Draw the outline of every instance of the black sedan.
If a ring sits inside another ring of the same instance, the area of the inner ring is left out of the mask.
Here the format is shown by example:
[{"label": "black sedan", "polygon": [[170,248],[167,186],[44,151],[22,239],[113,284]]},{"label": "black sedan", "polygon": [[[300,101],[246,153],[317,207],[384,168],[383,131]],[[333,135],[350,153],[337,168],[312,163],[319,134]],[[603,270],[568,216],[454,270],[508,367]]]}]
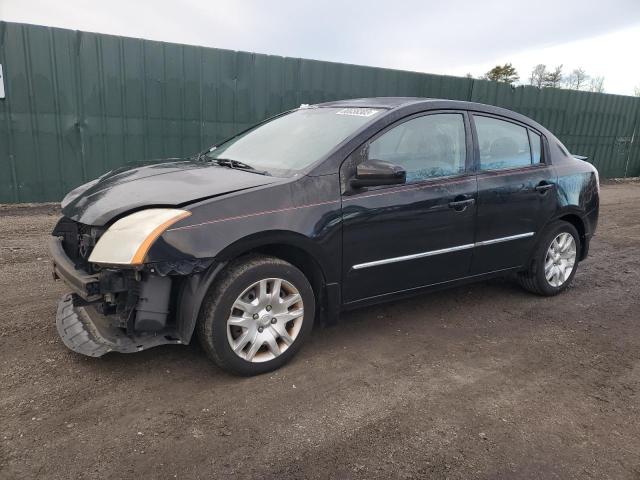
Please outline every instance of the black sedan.
[{"label": "black sedan", "polygon": [[467,102],[411,98],[369,98],[302,106],[259,124],[189,159],[171,160],[115,170],[70,192],[62,202],[62,215],[50,239],[55,277],[63,279],[72,291],[58,305],[57,328],[65,344],[76,352],[97,357],[109,352],[135,352],[162,344],[188,344],[196,332],[207,354],[220,367],[243,376],[265,372],[285,364],[301,346],[318,318],[333,323],[343,310],[429,290],[506,274],[514,275],[526,289],[540,295],[555,295],[568,287],[586,254],[598,220],[599,186],[597,170],[583,158],[571,155],[553,134],[529,118],[501,108]]}]

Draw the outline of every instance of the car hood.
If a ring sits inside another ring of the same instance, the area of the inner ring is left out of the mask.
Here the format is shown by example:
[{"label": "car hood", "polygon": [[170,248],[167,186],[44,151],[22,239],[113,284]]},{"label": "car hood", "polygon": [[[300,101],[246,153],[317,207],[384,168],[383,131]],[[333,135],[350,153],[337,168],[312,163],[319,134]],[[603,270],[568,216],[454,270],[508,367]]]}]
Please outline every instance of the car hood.
[{"label": "car hood", "polygon": [[95,226],[103,225],[125,212],[146,207],[171,206],[181,206],[201,200],[263,185],[276,182],[283,179],[217,165],[209,162],[184,160],[125,167],[110,172],[93,181],[83,185],[70,192],[62,201],[62,212],[65,216],[82,223]]}]

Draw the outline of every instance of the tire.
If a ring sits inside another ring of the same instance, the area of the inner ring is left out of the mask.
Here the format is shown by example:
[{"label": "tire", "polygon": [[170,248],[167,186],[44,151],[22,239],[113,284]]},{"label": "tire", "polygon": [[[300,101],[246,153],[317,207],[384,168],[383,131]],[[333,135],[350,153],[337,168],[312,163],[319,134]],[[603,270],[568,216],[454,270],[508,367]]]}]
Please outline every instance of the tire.
[{"label": "tire", "polygon": [[[261,255],[249,255],[233,261],[211,287],[203,302],[197,323],[198,337],[209,358],[223,370],[240,376],[253,376],[279,368],[290,360],[300,348],[312,330],[315,312],[315,298],[313,290],[307,278],[298,268],[279,258]],[[259,350],[254,351],[258,344],[262,345]],[[241,348],[243,341],[249,342]],[[239,350],[237,354],[232,345]]]},{"label": "tire", "polygon": [[[555,296],[569,287],[577,271],[579,254],[581,246],[579,234],[573,225],[564,221],[557,221],[550,224],[543,232],[528,263],[530,269],[519,274],[518,279],[521,286],[531,292],[543,296]],[[573,239],[575,246],[575,254],[573,264],[569,275],[558,285],[558,277],[552,277],[552,280],[548,280],[545,265],[549,259],[547,258],[552,242],[562,234],[569,234]]]}]

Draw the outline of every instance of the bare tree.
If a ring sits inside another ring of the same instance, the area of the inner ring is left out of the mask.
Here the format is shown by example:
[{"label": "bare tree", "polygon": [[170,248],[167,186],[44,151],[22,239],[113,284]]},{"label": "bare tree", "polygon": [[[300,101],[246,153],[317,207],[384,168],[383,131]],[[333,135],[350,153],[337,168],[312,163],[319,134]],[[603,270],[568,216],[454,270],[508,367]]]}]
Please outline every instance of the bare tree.
[{"label": "bare tree", "polygon": [[589,85],[588,90],[591,92],[604,93],[604,78],[603,76],[599,76],[597,77],[592,77],[589,83]]},{"label": "bare tree", "polygon": [[563,78],[562,73],[562,65],[559,65],[552,71],[547,72],[543,80],[543,86],[546,87],[556,88],[560,87]]},{"label": "bare tree", "polygon": [[540,88],[543,86],[545,76],[547,75],[546,65],[542,64],[538,64],[532,71],[529,81],[531,85]]},{"label": "bare tree", "polygon": [[587,87],[589,77],[583,69],[580,67],[573,70],[565,79],[565,84],[567,88],[577,90]]},{"label": "bare tree", "polygon": [[635,87],[634,88],[634,96],[640,97],[640,85],[639,85]]}]

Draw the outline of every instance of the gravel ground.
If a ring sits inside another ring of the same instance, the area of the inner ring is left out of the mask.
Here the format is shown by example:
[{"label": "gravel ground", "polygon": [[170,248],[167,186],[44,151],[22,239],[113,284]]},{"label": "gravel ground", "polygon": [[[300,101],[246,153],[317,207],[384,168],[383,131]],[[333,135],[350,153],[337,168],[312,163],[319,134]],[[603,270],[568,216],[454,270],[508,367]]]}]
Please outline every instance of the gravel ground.
[{"label": "gravel ground", "polygon": [[640,478],[640,183],[611,183],[602,187],[601,223],[588,260],[581,264],[572,289],[555,298],[540,298],[525,292],[508,280],[496,280],[348,313],[340,325],[316,330],[308,344],[288,366],[269,375],[246,379],[228,376],[209,363],[198,345],[162,347],[133,355],[111,354],[96,360],[69,352],[58,338],[54,324],[55,305],[65,286],[52,282],[44,243],[58,215],[55,205],[0,208],[0,478],[364,478],[559,478]]}]

